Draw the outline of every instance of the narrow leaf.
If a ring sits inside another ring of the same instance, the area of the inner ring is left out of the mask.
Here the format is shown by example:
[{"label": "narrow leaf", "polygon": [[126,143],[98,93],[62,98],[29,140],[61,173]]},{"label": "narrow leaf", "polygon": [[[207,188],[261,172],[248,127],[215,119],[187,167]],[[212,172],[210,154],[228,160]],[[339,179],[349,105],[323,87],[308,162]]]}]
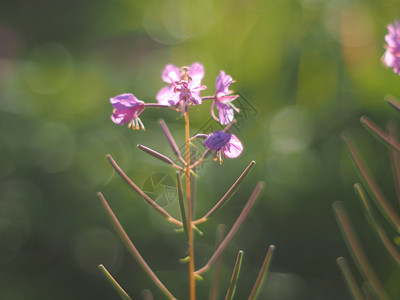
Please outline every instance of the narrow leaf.
[{"label": "narrow leaf", "polygon": [[143,298],[143,300],[153,300],[153,296],[150,290],[146,289],[144,289],[141,293],[141,294]]},{"label": "narrow leaf", "polygon": [[390,137],[390,135],[388,134],[378,126],[371,121],[368,117],[364,116],[360,118],[360,120],[363,125],[379,140],[385,144],[386,146],[390,146],[398,151],[400,151],[400,143],[396,140]]},{"label": "narrow leaf", "polygon": [[[392,171],[394,183],[396,191],[397,199],[400,206],[400,169],[399,152],[393,148],[389,148],[389,152],[390,158],[391,163],[390,163]],[[387,126],[389,133],[390,138],[394,140],[395,138],[396,140],[397,133],[396,126],[392,123],[394,122],[388,122]]]},{"label": "narrow leaf", "polygon": [[390,299],[382,284],[376,274],[367,258],[365,253],[349,219],[342,203],[338,201],[333,204],[334,212],[343,236],[346,242],[348,249],[352,256],[358,268],[360,273],[364,276],[364,278],[370,282],[372,287],[374,291],[378,296],[378,298],[382,300],[386,300]]},{"label": "narrow leaf", "polygon": [[391,242],[383,228],[381,227],[376,218],[371,207],[366,194],[361,185],[357,183],[354,186],[356,193],[361,201],[362,206],[365,214],[372,228],[376,231],[382,242],[385,247],[394,260],[400,265],[400,254],[395,247]]},{"label": "narrow leaf", "polygon": [[240,272],[242,261],[243,256],[243,252],[241,249],[238,253],[234,267],[230,283],[228,289],[225,299],[226,300],[231,300],[235,297],[234,296],[236,290],[236,287]]},{"label": "narrow leaf", "polygon": [[140,254],[128,236],[115,215],[102,194],[99,192],[96,194],[101,201],[104,208],[107,214],[115,228],[125,245],[133,256],[155,284],[164,294],[168,299],[176,299],[170,292],[163,284],[155,274]]},{"label": "narrow leaf", "polygon": [[400,233],[400,219],[396,212],[386,198],[368,169],[364,163],[361,159],[356,148],[353,143],[349,134],[345,133],[341,135],[345,142],[354,161],[360,173],[362,178],[366,184],[372,194],[376,204],[382,213],[398,233]]},{"label": "narrow leaf", "polygon": [[178,147],[167,125],[163,119],[161,119],[160,118],[159,123],[166,137],[171,148],[174,153],[179,159],[181,161],[184,163],[185,163],[185,161],[182,156]]},{"label": "narrow leaf", "polygon": [[260,291],[266,275],[268,271],[272,257],[275,247],[274,245],[270,245],[263,263],[258,276],[256,280],[255,284],[249,297],[249,300],[256,300]]},{"label": "narrow leaf", "polygon": [[354,300],[364,300],[364,297],[361,290],[358,285],[344,257],[338,257],[336,261],[347,285],[352,296],[353,296]]},{"label": "narrow leaf", "polygon": [[174,167],[183,171],[183,168],[180,167],[174,163],[171,159],[164,155],[152,149],[140,144],[138,144],[137,147],[143,151],[160,160]]},{"label": "narrow leaf", "polygon": [[218,258],[236,234],[239,228],[240,228],[250,211],[258,197],[264,185],[264,182],[259,182],[253,192],[241,213],[228,234],[218,248],[211,257],[205,266],[195,272],[197,274],[201,274],[207,271],[211,266]]},{"label": "narrow leaf", "polygon": [[394,99],[387,99],[387,102],[394,108],[398,111],[400,112],[400,105],[399,101],[398,101]]},{"label": "narrow leaf", "polygon": [[[207,219],[214,214],[227,203],[234,194],[242,182],[246,177],[252,168],[255,164],[255,161],[252,161],[242,173],[239,177],[231,187],[215,206],[201,219]],[[196,220],[195,222],[194,220],[194,224],[197,224]]]},{"label": "narrow leaf", "polygon": [[[221,275],[222,260],[222,256],[220,256],[215,263],[214,269],[213,280],[211,285],[210,292],[209,300],[217,300],[218,298]],[[222,242],[225,236],[226,232],[226,226],[223,224],[219,224],[217,227],[217,235],[215,249],[217,249]]]},{"label": "narrow leaf", "polygon": [[123,180],[125,180],[131,188],[149,204],[160,214],[172,223],[177,225],[182,226],[182,222],[179,221],[174,218],[166,211],[161,207],[153,200],[148,196],[129,178],[117,164],[111,155],[107,155],[107,157],[113,167]]},{"label": "narrow leaf", "polygon": [[123,289],[108,271],[101,263],[98,267],[103,274],[109,282],[121,297],[124,300],[132,300],[131,298]]}]

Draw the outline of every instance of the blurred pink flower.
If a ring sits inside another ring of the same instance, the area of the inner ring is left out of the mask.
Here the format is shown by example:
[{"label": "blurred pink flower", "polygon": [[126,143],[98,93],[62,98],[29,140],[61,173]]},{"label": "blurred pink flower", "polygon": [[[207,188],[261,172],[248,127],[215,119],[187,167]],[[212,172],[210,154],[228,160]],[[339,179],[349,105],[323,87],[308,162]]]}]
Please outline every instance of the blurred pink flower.
[{"label": "blurred pink flower", "polygon": [[385,37],[385,41],[388,43],[385,45],[386,51],[382,58],[383,63],[389,67],[391,67],[395,73],[400,74],[400,22],[396,20],[394,24],[389,24],[387,28],[389,32]]}]

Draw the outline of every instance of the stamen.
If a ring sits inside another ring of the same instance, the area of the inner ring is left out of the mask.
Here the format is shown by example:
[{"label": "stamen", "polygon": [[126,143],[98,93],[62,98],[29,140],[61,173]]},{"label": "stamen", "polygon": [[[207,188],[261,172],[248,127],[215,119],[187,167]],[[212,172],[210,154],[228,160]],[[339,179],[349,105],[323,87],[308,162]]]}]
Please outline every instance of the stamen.
[{"label": "stamen", "polygon": [[139,117],[138,119],[137,117],[137,120],[141,127],[144,132],[145,130],[145,129],[144,125]]}]

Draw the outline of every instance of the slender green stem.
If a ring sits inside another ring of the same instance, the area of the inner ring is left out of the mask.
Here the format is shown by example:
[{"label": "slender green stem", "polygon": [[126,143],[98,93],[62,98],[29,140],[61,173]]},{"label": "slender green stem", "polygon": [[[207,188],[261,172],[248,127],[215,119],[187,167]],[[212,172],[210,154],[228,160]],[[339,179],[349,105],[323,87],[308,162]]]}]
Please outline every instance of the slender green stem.
[{"label": "slender green stem", "polygon": [[101,263],[98,267],[103,274],[109,282],[114,288],[121,297],[124,300],[132,300],[132,299],[123,289],[108,271]]},{"label": "slender green stem", "polygon": [[196,295],[194,259],[194,252],[193,237],[192,222],[193,218],[191,196],[191,180],[190,175],[191,177],[190,158],[190,130],[189,111],[184,112],[185,122],[185,134],[186,156],[186,167],[185,171],[186,179],[186,191],[187,207],[188,239],[189,255],[190,259],[189,264],[189,282],[190,296],[190,300],[196,300]]},{"label": "slender green stem", "polygon": [[244,253],[241,249],[238,253],[234,267],[230,283],[225,299],[226,300],[232,300],[234,296],[238,279],[239,277],[242,262],[243,254]]},{"label": "slender green stem", "polygon": [[336,261],[341,271],[345,281],[354,299],[355,300],[364,300],[364,297],[361,290],[356,281],[344,257],[338,257]]},{"label": "slender green stem", "polygon": [[120,223],[110,207],[107,202],[102,193],[98,192],[97,195],[101,201],[104,208],[107,214],[121,238],[124,243],[130,252],[150,278],[156,285],[164,294],[168,299],[177,300],[171,293],[164,285],[155,274],[140,254],[130,239]]},{"label": "slender green stem", "polygon": [[333,204],[334,211],[343,236],[345,240],[349,250],[355,262],[358,267],[361,274],[370,282],[373,289],[376,294],[380,300],[386,300],[390,298],[376,274],[371,265],[365,253],[349,219],[342,203],[338,201]]},{"label": "slender green stem", "polygon": [[270,245],[268,249],[267,253],[262,266],[251,293],[248,299],[253,300],[257,299],[258,295],[260,291],[266,275],[267,274],[275,247],[274,245]]}]

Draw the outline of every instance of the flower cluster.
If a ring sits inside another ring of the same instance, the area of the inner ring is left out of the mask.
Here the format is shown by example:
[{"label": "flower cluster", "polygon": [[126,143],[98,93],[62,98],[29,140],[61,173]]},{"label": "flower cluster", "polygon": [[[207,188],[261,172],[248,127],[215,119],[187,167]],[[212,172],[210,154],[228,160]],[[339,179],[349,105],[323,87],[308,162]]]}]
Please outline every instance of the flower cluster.
[{"label": "flower cluster", "polygon": [[388,28],[389,33],[385,36],[385,40],[387,44],[385,46],[386,50],[382,58],[383,63],[392,68],[394,72],[400,75],[400,22],[396,20],[394,24],[389,24],[387,28]]},{"label": "flower cluster", "polygon": [[[132,94],[122,94],[110,99],[114,111],[111,117],[112,121],[117,124],[122,125],[128,124],[128,128],[137,129],[142,128],[144,131],[144,126],[139,117],[145,108],[156,107],[162,107],[175,110],[185,114],[191,105],[199,105],[208,100],[212,100],[211,109],[211,116],[222,125],[229,125],[234,119],[234,111],[240,112],[232,103],[239,96],[231,94],[234,92],[229,89],[234,81],[231,76],[221,70],[216,80],[215,89],[215,94],[212,96],[201,97],[200,92],[207,88],[201,82],[205,73],[203,65],[197,62],[189,66],[180,68],[171,64],[166,65],[161,75],[161,79],[168,85],[160,89],[156,96],[157,103],[145,103],[137,98]],[[211,150],[216,152],[216,156],[222,162],[222,155],[231,158],[235,158],[241,154],[243,147],[241,143],[235,135],[221,131],[217,131],[208,135],[204,142],[204,146]],[[218,117],[215,112],[215,107],[218,112]]]}]

